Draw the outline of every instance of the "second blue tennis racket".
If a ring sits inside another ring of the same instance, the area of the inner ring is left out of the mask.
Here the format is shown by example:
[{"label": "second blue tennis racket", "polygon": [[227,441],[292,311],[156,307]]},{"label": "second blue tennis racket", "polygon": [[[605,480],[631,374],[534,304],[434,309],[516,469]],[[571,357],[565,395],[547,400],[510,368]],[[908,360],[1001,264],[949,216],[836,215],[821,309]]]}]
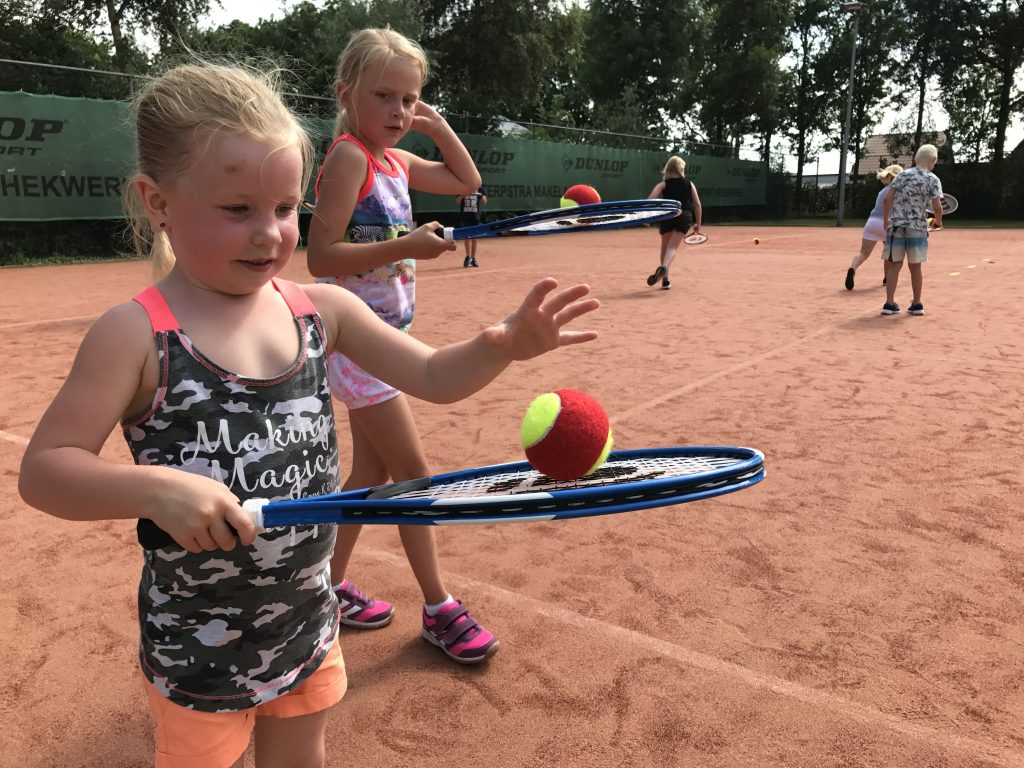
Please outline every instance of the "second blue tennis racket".
[{"label": "second blue tennis racket", "polygon": [[678,216],[682,208],[678,201],[665,199],[643,199],[606,202],[540,211],[477,225],[457,228],[445,227],[437,230],[438,236],[450,241],[502,237],[529,236],[623,228],[642,225]]}]

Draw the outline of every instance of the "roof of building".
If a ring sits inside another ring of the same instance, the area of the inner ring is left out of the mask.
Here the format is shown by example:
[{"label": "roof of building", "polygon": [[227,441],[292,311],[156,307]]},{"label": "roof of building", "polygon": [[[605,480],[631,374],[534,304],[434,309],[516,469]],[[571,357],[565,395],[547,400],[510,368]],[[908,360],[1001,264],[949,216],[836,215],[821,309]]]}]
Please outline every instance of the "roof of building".
[{"label": "roof of building", "polygon": [[[907,168],[913,167],[913,135],[901,133],[870,135],[865,142],[859,159],[858,170],[859,175],[873,174],[882,168],[895,163]],[[923,143],[933,143],[939,151],[939,162],[952,162],[952,147],[945,131],[925,132],[922,136]]]}]

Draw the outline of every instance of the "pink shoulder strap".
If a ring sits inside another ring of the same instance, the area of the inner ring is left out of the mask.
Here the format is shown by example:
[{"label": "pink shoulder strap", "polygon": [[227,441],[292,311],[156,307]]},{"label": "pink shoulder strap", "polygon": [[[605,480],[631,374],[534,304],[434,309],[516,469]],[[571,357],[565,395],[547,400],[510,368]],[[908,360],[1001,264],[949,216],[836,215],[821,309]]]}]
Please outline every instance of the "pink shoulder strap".
[{"label": "pink shoulder strap", "polygon": [[396,154],[389,150],[385,150],[385,156],[395,165],[400,167],[405,176],[406,180],[410,177],[406,163]]},{"label": "pink shoulder strap", "polygon": [[162,294],[155,286],[151,286],[135,296],[133,300],[140,304],[145,310],[149,318],[154,333],[179,330],[180,326]]},{"label": "pink shoulder strap", "polygon": [[[151,286],[132,298],[143,307],[149,318],[154,333],[179,330],[181,327],[162,294],[155,286]],[[315,306],[301,287],[293,282],[274,278],[272,283],[296,318],[317,313]]]},{"label": "pink shoulder strap", "polygon": [[316,314],[317,310],[305,291],[297,284],[290,281],[274,278],[272,282],[292,312],[293,316],[298,317]]},{"label": "pink shoulder strap", "polygon": [[366,148],[355,136],[350,133],[346,133],[335,139],[326,152],[317,175],[314,190],[315,197],[318,199],[319,195],[319,189],[323,174],[324,166],[330,153],[340,142],[347,141],[353,143],[360,148],[367,160],[367,168],[366,177],[357,195],[357,202],[362,201],[367,195],[372,187],[374,178],[373,169],[375,165],[375,161],[370,153]]}]

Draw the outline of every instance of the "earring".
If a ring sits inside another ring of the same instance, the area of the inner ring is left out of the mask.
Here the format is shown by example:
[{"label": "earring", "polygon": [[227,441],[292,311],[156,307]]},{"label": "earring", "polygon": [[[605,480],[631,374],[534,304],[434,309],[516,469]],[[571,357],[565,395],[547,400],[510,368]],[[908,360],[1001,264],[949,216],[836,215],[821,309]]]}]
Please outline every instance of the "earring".
[{"label": "earring", "polygon": [[160,222],[159,227],[162,229],[166,227],[166,222]]}]

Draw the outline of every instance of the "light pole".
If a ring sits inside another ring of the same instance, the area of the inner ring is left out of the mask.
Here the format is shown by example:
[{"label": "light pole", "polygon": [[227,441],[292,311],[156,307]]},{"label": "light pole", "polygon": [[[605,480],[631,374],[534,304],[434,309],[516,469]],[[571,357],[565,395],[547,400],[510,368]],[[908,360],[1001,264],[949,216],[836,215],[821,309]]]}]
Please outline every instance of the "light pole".
[{"label": "light pole", "polygon": [[854,0],[847,2],[842,2],[840,8],[845,12],[853,15],[850,72],[847,93],[847,104],[844,128],[842,138],[839,171],[838,209],[836,227],[842,226],[844,221],[845,194],[846,188],[846,166],[847,148],[850,136],[852,108],[859,16],[860,12],[867,7],[867,3]]}]

